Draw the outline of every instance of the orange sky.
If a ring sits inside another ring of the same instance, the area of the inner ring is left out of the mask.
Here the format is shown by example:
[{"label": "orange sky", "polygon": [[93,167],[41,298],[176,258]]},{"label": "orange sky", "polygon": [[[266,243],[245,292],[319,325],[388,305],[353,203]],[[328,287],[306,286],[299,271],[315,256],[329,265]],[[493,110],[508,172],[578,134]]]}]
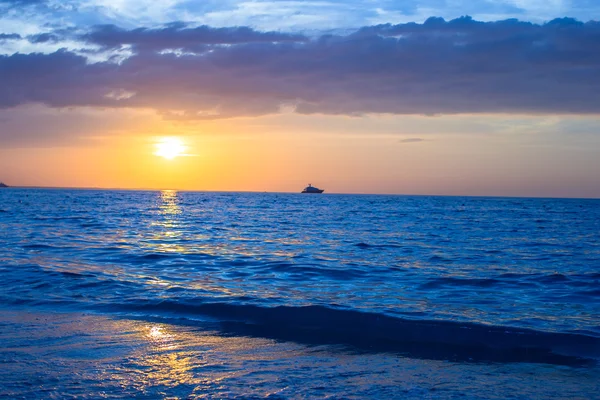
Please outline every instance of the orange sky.
[{"label": "orange sky", "polygon": [[[78,140],[55,145],[39,146],[34,143],[15,143],[0,149],[0,180],[12,185],[78,187],[171,189],[221,191],[299,191],[309,182],[331,193],[368,193],[600,197],[597,174],[600,170],[599,141],[595,136],[569,136],[557,129],[569,118],[541,117],[474,116],[427,117],[423,116],[374,116],[356,117],[284,115],[211,121],[182,122],[165,119],[151,111],[72,109],[57,116],[73,118],[76,113],[96,113],[107,121],[100,127],[83,125],[79,127]],[[177,137],[185,144],[187,155],[168,160],[155,155],[157,142],[166,137]],[[43,125],[37,128],[43,133]]]}]

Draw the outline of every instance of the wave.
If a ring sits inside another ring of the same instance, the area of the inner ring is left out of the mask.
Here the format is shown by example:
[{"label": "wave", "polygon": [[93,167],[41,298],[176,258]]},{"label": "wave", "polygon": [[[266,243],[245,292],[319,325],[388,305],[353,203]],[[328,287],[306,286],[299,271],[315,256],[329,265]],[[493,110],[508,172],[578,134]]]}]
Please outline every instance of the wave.
[{"label": "wave", "polygon": [[317,306],[292,307],[288,306],[266,307],[245,304],[223,303],[188,303],[166,300],[158,302],[141,301],[136,304],[118,305],[118,311],[128,311],[148,315],[165,314],[177,316],[177,320],[190,315],[204,315],[217,320],[224,334],[263,337],[278,340],[285,340],[314,345],[333,344],[348,345],[358,350],[373,352],[395,352],[409,357],[442,360],[477,362],[525,362],[575,366],[579,365],[596,364],[600,359],[600,338],[579,333],[561,333],[540,331],[503,326],[493,326],[442,320],[409,320],[381,314]]}]

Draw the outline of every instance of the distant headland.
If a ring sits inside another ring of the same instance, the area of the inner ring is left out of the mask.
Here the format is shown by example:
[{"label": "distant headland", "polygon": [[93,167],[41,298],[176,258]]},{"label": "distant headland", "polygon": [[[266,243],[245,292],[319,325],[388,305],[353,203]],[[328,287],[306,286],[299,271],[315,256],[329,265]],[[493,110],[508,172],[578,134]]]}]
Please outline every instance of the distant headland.
[{"label": "distant headland", "polygon": [[5,188],[10,187],[2,182],[0,182],[0,188]]}]

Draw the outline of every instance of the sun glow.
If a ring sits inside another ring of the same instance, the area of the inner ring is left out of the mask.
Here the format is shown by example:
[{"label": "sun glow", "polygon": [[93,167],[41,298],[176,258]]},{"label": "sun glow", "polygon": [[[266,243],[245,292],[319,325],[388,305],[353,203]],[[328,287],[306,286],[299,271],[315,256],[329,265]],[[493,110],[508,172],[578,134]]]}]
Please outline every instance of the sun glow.
[{"label": "sun glow", "polygon": [[171,160],[178,156],[182,156],[185,150],[185,147],[181,139],[174,137],[170,137],[166,138],[163,138],[155,145],[156,147],[155,155],[162,157],[166,159]]}]

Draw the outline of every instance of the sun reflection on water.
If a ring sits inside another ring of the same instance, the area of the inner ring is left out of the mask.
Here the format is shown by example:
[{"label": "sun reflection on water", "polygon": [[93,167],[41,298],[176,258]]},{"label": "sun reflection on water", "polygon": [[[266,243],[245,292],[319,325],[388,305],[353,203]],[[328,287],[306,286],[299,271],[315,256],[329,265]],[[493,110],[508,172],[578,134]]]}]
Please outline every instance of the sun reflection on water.
[{"label": "sun reflection on water", "polygon": [[162,190],[161,193],[161,200],[162,202],[160,206],[160,211],[163,216],[170,215],[177,215],[181,213],[181,209],[178,204],[178,192],[175,190]]},{"label": "sun reflection on water", "polygon": [[175,338],[172,334],[165,332],[164,328],[160,327],[162,326],[155,325],[150,328],[150,329],[148,333],[148,337],[155,343],[165,343],[170,342]]},{"label": "sun reflection on water", "polygon": [[141,332],[143,337],[150,345],[144,353],[138,354],[133,363],[138,371],[143,373],[137,374],[136,385],[143,392],[153,387],[184,387],[188,385],[192,385],[196,379],[192,372],[195,363],[189,351],[185,351],[182,347],[182,343],[186,341],[186,337],[178,337],[175,333],[171,331],[167,325],[157,324],[144,326]]},{"label": "sun reflection on water", "polygon": [[185,253],[187,249],[178,242],[183,235],[181,224],[179,217],[183,212],[179,204],[180,200],[178,196],[178,192],[174,190],[164,190],[160,192],[158,208],[158,215],[151,224],[155,230],[148,243],[150,249],[159,252],[174,252]]}]

